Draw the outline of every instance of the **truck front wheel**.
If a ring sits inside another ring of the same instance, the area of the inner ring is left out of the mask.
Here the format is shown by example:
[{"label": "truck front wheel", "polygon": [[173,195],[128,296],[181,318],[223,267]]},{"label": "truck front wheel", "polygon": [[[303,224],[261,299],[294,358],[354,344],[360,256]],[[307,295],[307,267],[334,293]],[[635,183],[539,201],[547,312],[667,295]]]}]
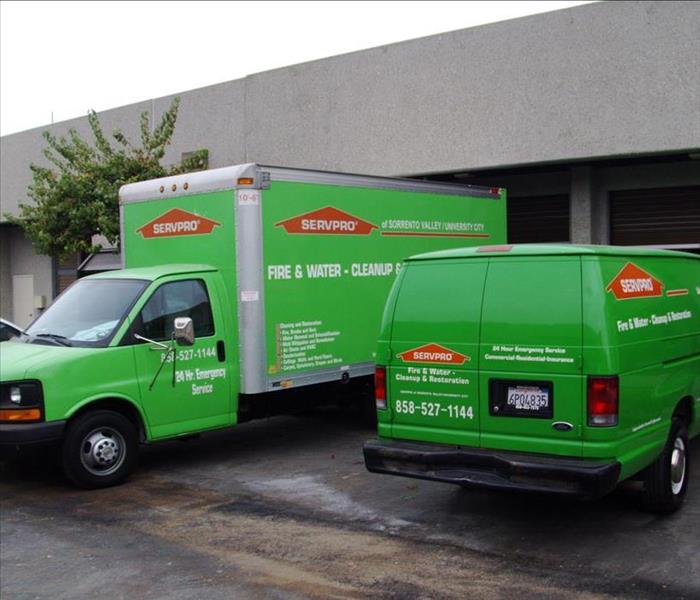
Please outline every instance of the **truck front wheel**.
[{"label": "truck front wheel", "polygon": [[112,486],[121,483],[133,469],[136,463],[138,448],[138,435],[135,427],[128,419],[119,413],[108,410],[97,410],[79,416],[69,424],[63,444],[62,458],[64,474],[77,486],[90,489]]},{"label": "truck front wheel", "polygon": [[666,445],[661,455],[656,462],[649,466],[644,474],[644,503],[647,509],[656,512],[668,514],[676,511],[682,504],[687,490],[689,471],[689,449],[687,428],[681,419],[674,418]]}]

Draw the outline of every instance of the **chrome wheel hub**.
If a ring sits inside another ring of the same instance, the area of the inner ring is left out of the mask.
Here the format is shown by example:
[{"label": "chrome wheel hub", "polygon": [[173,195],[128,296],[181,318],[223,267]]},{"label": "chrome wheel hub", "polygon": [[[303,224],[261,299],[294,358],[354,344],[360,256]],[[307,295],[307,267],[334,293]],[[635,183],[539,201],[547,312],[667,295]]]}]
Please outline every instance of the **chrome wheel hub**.
[{"label": "chrome wheel hub", "polygon": [[686,474],[686,449],[684,440],[679,437],[675,439],[671,457],[671,485],[673,494],[676,495],[680,493],[683,487]]},{"label": "chrome wheel hub", "polygon": [[123,464],[125,457],[124,451],[125,447],[124,439],[118,431],[108,427],[104,427],[92,431],[84,437],[81,447],[81,461],[86,470],[95,475],[104,476],[113,473]]}]

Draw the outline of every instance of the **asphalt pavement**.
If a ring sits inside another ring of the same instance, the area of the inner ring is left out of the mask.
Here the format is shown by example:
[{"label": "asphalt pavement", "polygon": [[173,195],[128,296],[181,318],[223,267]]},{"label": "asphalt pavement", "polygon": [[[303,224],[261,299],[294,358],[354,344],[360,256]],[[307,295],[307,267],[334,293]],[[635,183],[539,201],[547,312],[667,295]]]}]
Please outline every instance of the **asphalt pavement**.
[{"label": "asphalt pavement", "polygon": [[157,444],[143,450],[139,469],[124,486],[88,492],[72,488],[52,464],[51,456],[42,453],[0,464],[0,590],[2,598],[287,598],[557,598],[627,597],[632,598],[700,598],[700,443],[694,442],[690,489],[683,510],[669,518],[643,512],[634,483],[625,485],[609,496],[591,503],[550,496],[467,490],[446,484],[371,474],[365,471],[360,447],[373,433],[349,413],[330,410],[303,417],[280,417],[248,424],[188,441]]}]

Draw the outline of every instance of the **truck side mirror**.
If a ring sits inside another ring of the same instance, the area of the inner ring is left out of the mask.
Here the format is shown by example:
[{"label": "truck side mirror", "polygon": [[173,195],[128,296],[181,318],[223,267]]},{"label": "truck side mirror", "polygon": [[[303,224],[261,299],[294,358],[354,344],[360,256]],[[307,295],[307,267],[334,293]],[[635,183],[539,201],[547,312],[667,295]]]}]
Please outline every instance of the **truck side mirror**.
[{"label": "truck side mirror", "polygon": [[187,317],[179,317],[174,319],[174,336],[178,345],[189,346],[193,345],[195,340],[195,335],[193,322],[191,318]]}]

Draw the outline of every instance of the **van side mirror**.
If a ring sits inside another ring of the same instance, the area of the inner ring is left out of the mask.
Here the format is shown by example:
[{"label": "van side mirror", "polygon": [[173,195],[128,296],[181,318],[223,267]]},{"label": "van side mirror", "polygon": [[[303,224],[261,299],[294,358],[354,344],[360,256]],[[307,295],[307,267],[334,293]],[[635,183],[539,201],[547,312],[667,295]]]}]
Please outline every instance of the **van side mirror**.
[{"label": "van side mirror", "polygon": [[178,345],[189,346],[193,345],[195,340],[194,326],[191,317],[179,317],[174,319],[174,337]]}]

